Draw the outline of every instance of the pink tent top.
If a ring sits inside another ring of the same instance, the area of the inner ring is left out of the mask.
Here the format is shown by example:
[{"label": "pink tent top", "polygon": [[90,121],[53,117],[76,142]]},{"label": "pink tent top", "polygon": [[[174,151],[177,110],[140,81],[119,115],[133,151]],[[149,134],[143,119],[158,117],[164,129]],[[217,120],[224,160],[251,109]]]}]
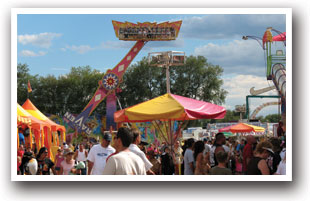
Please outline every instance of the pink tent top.
[{"label": "pink tent top", "polygon": [[272,40],[275,41],[286,41],[286,32],[284,32],[280,34],[273,37]]},{"label": "pink tent top", "polygon": [[187,114],[188,119],[220,119],[224,118],[226,114],[226,110],[224,107],[220,106],[207,102],[197,100],[185,97],[172,94],[170,94],[173,98],[179,102],[184,108],[184,110]]},{"label": "pink tent top", "polygon": [[127,108],[114,113],[114,122],[138,122],[158,120],[164,120],[162,121],[171,120],[183,120],[206,119],[221,119],[225,117],[226,111],[224,107],[220,106],[210,103],[180,96],[172,94],[166,94],[150,100]]},{"label": "pink tent top", "polygon": [[219,132],[230,132],[230,130],[233,125],[232,125],[230,126],[229,126],[219,129]]}]

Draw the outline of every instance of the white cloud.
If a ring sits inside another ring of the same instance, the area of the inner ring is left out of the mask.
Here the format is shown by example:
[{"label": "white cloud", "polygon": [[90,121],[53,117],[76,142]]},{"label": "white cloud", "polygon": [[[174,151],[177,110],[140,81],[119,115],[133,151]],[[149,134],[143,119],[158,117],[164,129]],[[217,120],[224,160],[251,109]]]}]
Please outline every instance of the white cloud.
[{"label": "white cloud", "polygon": [[[224,83],[223,88],[229,92],[226,98],[226,102],[224,108],[232,110],[235,108],[235,105],[241,105],[246,103],[246,96],[250,94],[250,88],[255,86],[255,90],[261,89],[266,87],[273,86],[273,83],[268,83],[265,77],[261,77],[252,75],[239,75],[232,77],[228,78],[224,78]],[[267,102],[273,102],[279,100],[272,98],[264,99],[252,98],[249,102],[250,114],[259,106]],[[263,109],[257,116],[277,113],[278,106],[271,106]],[[276,90],[272,90],[261,95],[278,95]]]},{"label": "white cloud", "polygon": [[41,51],[40,51],[37,53],[34,52],[29,50],[22,50],[20,54],[21,56],[26,57],[32,57],[43,56],[47,54],[47,52]]},{"label": "white cloud", "polygon": [[70,46],[68,44],[65,48],[61,48],[62,51],[70,50],[76,52],[80,54],[85,54],[85,53],[90,51],[94,49],[95,48],[93,48],[88,45],[82,45],[78,46],[74,45]]},{"label": "white cloud", "polygon": [[[231,78],[224,78],[224,83],[223,88],[228,91],[227,99],[241,99],[241,98],[245,100],[245,96],[250,95],[250,89],[251,87],[255,87],[255,91],[262,88],[269,87],[269,85],[265,77],[260,77],[252,75],[238,75]],[[271,91],[264,94],[265,95],[275,95],[277,91],[273,90]],[[273,85],[270,81],[270,86],[274,86]]]},{"label": "white cloud", "polygon": [[37,34],[27,35],[29,34],[22,35],[18,35],[18,42],[24,45],[30,44],[36,46],[43,48],[49,48],[52,44],[52,40],[61,36],[63,34],[55,33],[39,33],[41,34]]},{"label": "white cloud", "polygon": [[236,74],[255,74],[259,73],[262,76],[265,72],[265,60],[264,53],[262,49],[256,41],[251,41],[235,40],[230,42],[222,44],[208,43],[206,45],[200,46],[195,48],[194,53],[196,55],[201,55],[206,57],[210,63],[223,67],[225,74],[235,73]]}]

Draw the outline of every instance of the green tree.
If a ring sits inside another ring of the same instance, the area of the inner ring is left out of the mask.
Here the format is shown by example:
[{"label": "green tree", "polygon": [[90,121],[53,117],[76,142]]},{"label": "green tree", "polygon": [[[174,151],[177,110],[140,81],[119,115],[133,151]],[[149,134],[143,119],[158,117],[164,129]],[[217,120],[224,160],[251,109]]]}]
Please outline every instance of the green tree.
[{"label": "green tree", "polygon": [[120,101],[123,107],[128,107],[164,94],[166,89],[165,86],[165,73],[163,73],[161,68],[152,67],[148,65],[146,58],[144,58],[136,64],[131,65],[127,70],[123,77],[123,81],[120,86],[121,90],[123,90],[119,93]]},{"label": "green tree", "polygon": [[[66,75],[62,76],[58,78],[58,83],[59,89],[58,95],[62,99],[58,101],[62,104],[62,113],[65,113],[67,111],[79,114],[84,108],[90,100],[97,89],[99,80],[103,78],[103,73],[97,70],[92,70],[90,66],[86,66],[84,67],[72,67],[70,73]],[[96,112],[102,113],[105,109],[105,100],[97,107]]]},{"label": "green tree", "polygon": [[270,115],[266,115],[264,119],[261,121],[265,122],[274,123],[278,123],[281,119],[281,115],[277,114],[268,114]]},{"label": "green tree", "polygon": [[33,86],[36,86],[37,82],[38,75],[35,75],[33,76],[29,74],[29,68],[27,64],[23,64],[19,63],[17,67],[17,102],[21,105],[25,102],[30,94],[28,94],[27,86],[28,82],[28,80],[30,81],[32,89],[33,88],[37,88]]},{"label": "green tree", "polygon": [[[68,111],[72,113],[79,114],[89,102],[98,86],[98,81],[102,78],[103,74],[97,70],[92,70],[90,66],[78,67],[72,67],[69,74],[60,76],[57,79],[54,75],[40,76],[36,75],[32,77],[29,73],[29,69],[27,64],[19,64],[17,74],[17,87],[18,103],[23,104],[26,100],[28,95],[31,100],[41,112],[46,113],[61,115]],[[96,112],[105,113],[105,101],[103,101],[96,110]],[[30,94],[27,94],[27,84],[29,79],[33,90]]]},{"label": "green tree", "polygon": [[221,104],[225,103],[225,99],[228,92],[221,88],[223,84],[223,80],[219,78],[223,74],[223,69],[219,66],[208,63],[206,58],[202,56],[190,56],[186,58],[186,65],[182,66],[171,67],[171,92],[180,95],[217,104]]},{"label": "green tree", "polygon": [[[187,97],[210,102],[217,104],[224,104],[227,91],[221,88],[224,82],[220,78],[224,70],[219,66],[215,66],[208,63],[205,57],[201,56],[196,57],[191,56],[186,59],[186,64],[183,66],[170,67],[170,73],[171,93]],[[120,86],[122,91],[119,95],[123,107],[128,107],[164,94],[166,93],[166,76],[164,68],[153,67],[148,64],[146,58],[143,58],[140,62],[129,67],[123,78],[123,82]]]},{"label": "green tree", "polygon": [[226,113],[225,117],[222,119],[215,120],[216,123],[225,122],[235,122],[239,120],[240,118],[240,113],[233,110],[227,110]]}]

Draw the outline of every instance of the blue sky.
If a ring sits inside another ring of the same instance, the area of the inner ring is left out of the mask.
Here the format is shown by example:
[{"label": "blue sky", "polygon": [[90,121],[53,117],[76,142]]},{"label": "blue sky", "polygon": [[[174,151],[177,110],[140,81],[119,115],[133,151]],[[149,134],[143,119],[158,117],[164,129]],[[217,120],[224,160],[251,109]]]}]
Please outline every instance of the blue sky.
[{"label": "blue sky", "polygon": [[[243,35],[252,35],[262,37],[267,27],[271,26],[280,31],[284,32],[286,27],[285,22],[285,15],[215,15],[170,15],[162,14],[158,15],[132,14],[128,15],[96,14],[48,14],[44,15],[34,14],[23,14],[18,16],[18,45],[17,49],[18,63],[27,63],[30,69],[30,73],[45,76],[49,74],[57,76],[68,73],[71,67],[84,66],[88,65],[103,72],[114,67],[130,49],[134,42],[120,41],[115,36],[111,20],[137,22],[158,22],[183,20],[178,39],[173,41],[160,42],[156,41],[148,42],[133,62],[139,61],[150,52],[172,50],[185,51],[187,55],[204,55],[210,63],[223,67],[224,71],[222,78],[224,82],[224,88],[229,92],[224,106],[228,109],[234,109],[235,105],[245,104],[245,95],[249,95],[250,87],[261,88],[273,85],[266,80],[265,74],[266,70],[263,50],[256,41],[252,40],[245,41],[241,39]],[[255,108],[264,102],[275,101],[271,99],[251,100],[251,108]],[[273,106],[263,110],[259,115],[277,112],[278,107]],[[274,43],[275,48],[283,48],[283,43]],[[275,90],[267,94],[276,94]]]}]

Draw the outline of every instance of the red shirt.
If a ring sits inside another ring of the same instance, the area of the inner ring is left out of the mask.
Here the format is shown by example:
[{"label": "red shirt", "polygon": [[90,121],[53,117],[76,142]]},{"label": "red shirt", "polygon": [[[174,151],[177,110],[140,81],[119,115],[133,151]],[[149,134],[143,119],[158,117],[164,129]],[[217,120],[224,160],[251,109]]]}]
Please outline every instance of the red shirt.
[{"label": "red shirt", "polygon": [[243,150],[243,170],[244,172],[247,170],[247,166],[246,162],[248,158],[249,159],[253,158],[253,154],[252,145],[250,144],[246,144]]},{"label": "red shirt", "polygon": [[17,152],[17,156],[20,156],[22,158],[24,154],[24,151],[22,150],[18,150]]}]

